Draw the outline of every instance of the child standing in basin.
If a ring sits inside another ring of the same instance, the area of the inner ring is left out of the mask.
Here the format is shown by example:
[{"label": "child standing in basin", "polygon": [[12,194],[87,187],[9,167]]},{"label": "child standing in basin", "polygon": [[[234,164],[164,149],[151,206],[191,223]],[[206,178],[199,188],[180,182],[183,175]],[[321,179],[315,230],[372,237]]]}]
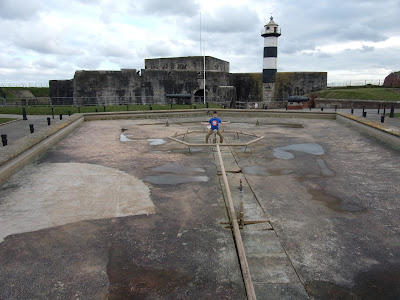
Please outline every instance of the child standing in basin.
[{"label": "child standing in basin", "polygon": [[217,134],[219,135],[220,139],[220,143],[223,143],[223,136],[220,130],[219,129],[219,123],[224,124],[229,124],[230,122],[231,121],[226,121],[224,122],[219,119],[215,110],[213,113],[213,117],[207,122],[202,122],[203,125],[206,125],[211,124],[211,126],[206,136],[206,143],[208,143],[208,140],[210,136],[213,132],[215,130],[217,130]]}]

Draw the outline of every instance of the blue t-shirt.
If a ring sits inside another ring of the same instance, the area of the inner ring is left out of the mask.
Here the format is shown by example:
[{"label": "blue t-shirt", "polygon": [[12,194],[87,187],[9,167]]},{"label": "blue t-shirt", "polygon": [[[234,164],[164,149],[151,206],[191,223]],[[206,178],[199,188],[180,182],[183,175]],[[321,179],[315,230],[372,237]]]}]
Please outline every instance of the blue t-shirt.
[{"label": "blue t-shirt", "polygon": [[218,118],[214,119],[215,118],[211,118],[209,121],[209,122],[211,125],[211,129],[214,130],[218,130],[219,128],[219,123],[223,122]]}]

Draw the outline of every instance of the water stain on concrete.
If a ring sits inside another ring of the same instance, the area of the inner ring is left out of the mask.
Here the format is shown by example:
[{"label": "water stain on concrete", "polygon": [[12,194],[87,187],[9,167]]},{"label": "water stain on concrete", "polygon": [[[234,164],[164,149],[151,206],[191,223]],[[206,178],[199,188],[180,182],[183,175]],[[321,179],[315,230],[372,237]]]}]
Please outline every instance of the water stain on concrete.
[{"label": "water stain on concrete", "polygon": [[152,151],[149,153],[158,154],[171,153],[171,151],[170,150],[162,151],[158,151],[160,150],[156,151]]},{"label": "water stain on concrete", "polygon": [[147,139],[147,141],[151,143],[148,144],[153,146],[166,144],[166,141],[164,139],[160,139],[156,138],[157,139]]},{"label": "water stain on concrete", "polygon": [[295,172],[294,170],[290,169],[269,169],[265,167],[250,165],[242,167],[242,172],[245,174],[249,175],[266,176],[280,176],[289,175]]},{"label": "water stain on concrete", "polygon": [[119,247],[110,248],[107,270],[109,281],[108,299],[149,299],[153,296],[159,299],[165,299],[164,297],[173,294],[177,290],[181,290],[189,284],[194,279],[173,269],[156,269],[149,266],[142,266],[135,264],[124,249]]},{"label": "water stain on concrete", "polygon": [[174,163],[168,163],[166,164],[151,168],[150,171],[163,174],[151,175],[147,176],[144,180],[150,182],[154,184],[167,185],[176,185],[185,183],[198,182],[207,182],[210,178],[207,176],[200,176],[196,174],[201,173],[206,173],[204,168],[188,166]]},{"label": "water stain on concrete", "polygon": [[128,137],[130,137],[130,134],[129,136],[124,134],[125,133],[121,133],[120,136],[120,141],[123,142],[134,141]]},{"label": "water stain on concrete", "polygon": [[168,163],[163,165],[151,168],[150,170],[153,172],[168,173],[179,173],[177,174],[193,172],[200,173],[204,173],[205,169],[204,168],[188,166],[172,163]]},{"label": "water stain on concrete", "polygon": [[[134,138],[134,135],[128,135],[122,132],[121,131],[120,137],[120,141],[123,142],[140,141],[137,139],[132,139],[133,136]],[[156,138],[154,139],[146,139],[149,143],[149,145],[154,146],[166,144],[166,142],[164,139]]]},{"label": "water stain on concrete", "polygon": [[265,167],[257,166],[246,166],[242,167],[242,172],[249,175],[267,176],[271,176],[271,173],[267,172]]},{"label": "water stain on concrete", "polygon": [[400,286],[399,282],[400,274],[400,265],[388,265],[383,269],[371,270],[358,274],[355,278],[355,284],[350,287],[342,286],[331,282],[323,281],[316,281],[306,282],[305,286],[308,293],[313,299],[372,299],[400,299]]},{"label": "water stain on concrete", "polygon": [[331,177],[335,175],[335,173],[331,170],[328,167],[326,163],[323,159],[316,159],[316,161],[320,169],[322,175],[324,176]]},{"label": "water stain on concrete", "polygon": [[206,182],[209,180],[208,176],[199,176],[189,175],[167,174],[163,174],[161,175],[148,176],[143,180],[150,182],[154,184],[167,185],[176,185],[185,183],[198,182]]},{"label": "water stain on concrete", "polygon": [[324,150],[321,145],[314,143],[302,143],[300,144],[293,144],[288,146],[282,147],[278,147],[273,149],[273,153],[274,157],[282,159],[292,159],[296,156],[295,155],[288,151],[294,151],[307,153],[315,155],[324,155]]},{"label": "water stain on concrete", "polygon": [[345,212],[356,213],[365,212],[366,210],[367,209],[354,203],[348,202],[349,201],[344,201],[341,199],[328,194],[323,190],[309,190],[309,192],[313,197],[312,199],[323,203],[329,208],[335,211],[340,212]]},{"label": "water stain on concrete", "polygon": [[[124,172],[111,168],[97,165],[81,163],[49,163],[38,166],[32,166],[30,172],[24,179],[24,184],[8,190],[2,189],[0,193],[0,243],[8,235],[39,230],[86,220],[100,219],[154,213],[155,207],[150,197],[150,190],[141,180]],[[5,185],[13,186],[22,179],[17,175]]]}]

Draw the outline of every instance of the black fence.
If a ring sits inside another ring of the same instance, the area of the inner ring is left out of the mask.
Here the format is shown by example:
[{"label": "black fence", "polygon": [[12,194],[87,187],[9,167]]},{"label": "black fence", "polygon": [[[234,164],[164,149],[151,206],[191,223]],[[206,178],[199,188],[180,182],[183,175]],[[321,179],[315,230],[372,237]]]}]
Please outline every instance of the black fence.
[{"label": "black fence", "polygon": [[5,107],[43,106],[101,106],[124,105],[138,105],[159,104],[163,105],[176,104],[184,104],[188,105],[193,104],[202,104],[206,102],[211,103],[226,104],[226,106],[230,106],[231,101],[227,101],[219,97],[200,97],[195,96],[189,99],[185,98],[161,97],[155,97],[151,96],[143,97],[139,96],[137,97],[50,97],[22,98],[0,98],[0,106]]}]

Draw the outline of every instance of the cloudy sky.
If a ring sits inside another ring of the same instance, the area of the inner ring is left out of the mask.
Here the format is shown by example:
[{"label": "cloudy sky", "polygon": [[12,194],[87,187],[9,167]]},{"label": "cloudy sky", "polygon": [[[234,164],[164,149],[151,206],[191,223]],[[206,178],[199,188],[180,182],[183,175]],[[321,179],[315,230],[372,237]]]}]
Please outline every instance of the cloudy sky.
[{"label": "cloudy sky", "polygon": [[119,70],[123,68],[143,69],[145,58],[188,56],[200,55],[200,13],[201,17],[202,38],[206,55],[229,61],[231,72],[262,72],[263,39],[260,35],[262,27],[267,23],[272,12],[275,22],[279,24],[282,34],[278,41],[278,71],[328,71],[328,82],[382,81],[391,71],[400,71],[400,28],[399,24],[400,0],[247,0],[50,0],[0,0],[0,86],[31,84],[46,85],[50,79],[72,79],[76,70]]}]

